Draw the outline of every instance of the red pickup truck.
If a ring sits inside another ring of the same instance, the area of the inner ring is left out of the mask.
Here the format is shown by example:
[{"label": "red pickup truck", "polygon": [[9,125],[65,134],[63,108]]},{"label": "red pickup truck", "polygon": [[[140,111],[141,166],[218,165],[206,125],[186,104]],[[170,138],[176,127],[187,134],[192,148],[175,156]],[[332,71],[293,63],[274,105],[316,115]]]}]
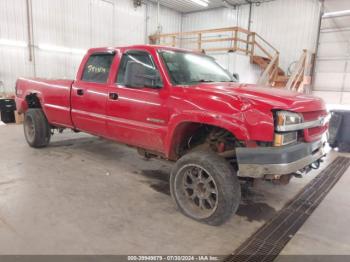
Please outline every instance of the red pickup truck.
[{"label": "red pickup truck", "polygon": [[238,208],[241,196],[240,185],[255,179],[288,182],[292,175],[307,171],[313,166],[317,166],[324,155],[322,138],[327,129],[327,113],[325,105],[321,99],[308,95],[282,90],[237,83],[236,79],[209,56],[184,50],[158,46],[141,45],[116,48],[98,48],[90,49],[83,59],[75,80],[18,79],[16,86],[16,102],[18,111],[25,114],[24,127],[25,138],[30,146],[38,148],[48,146],[53,129],[61,130],[65,128],[86,132],[135,147],[144,157],[158,157],[175,162],[170,179],[171,194],[182,213],[196,220],[213,225],[218,225],[226,221]]}]

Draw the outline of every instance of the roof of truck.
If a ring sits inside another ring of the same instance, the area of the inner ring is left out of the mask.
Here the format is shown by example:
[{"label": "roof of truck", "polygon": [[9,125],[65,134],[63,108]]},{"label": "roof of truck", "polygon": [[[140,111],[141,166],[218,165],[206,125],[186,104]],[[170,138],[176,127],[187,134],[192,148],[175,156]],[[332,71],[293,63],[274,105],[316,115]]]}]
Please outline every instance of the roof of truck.
[{"label": "roof of truck", "polygon": [[[156,45],[129,45],[131,46],[112,47],[104,47],[90,48],[88,51],[89,53],[105,51],[121,50],[136,49],[155,50],[163,50],[176,51],[195,52],[192,50],[179,48],[166,46]],[[196,53],[201,53],[199,52],[198,52]]]}]

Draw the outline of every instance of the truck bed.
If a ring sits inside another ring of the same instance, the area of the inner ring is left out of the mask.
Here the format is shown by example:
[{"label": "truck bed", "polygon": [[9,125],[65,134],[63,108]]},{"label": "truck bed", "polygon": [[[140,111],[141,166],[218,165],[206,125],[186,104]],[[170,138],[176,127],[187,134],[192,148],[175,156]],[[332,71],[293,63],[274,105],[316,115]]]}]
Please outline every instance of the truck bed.
[{"label": "truck bed", "polygon": [[27,96],[33,93],[36,93],[45,114],[50,124],[58,126],[67,127],[74,127],[71,117],[70,112],[70,97],[71,87],[74,81],[72,80],[55,79],[29,78],[20,78],[17,82],[16,87],[17,97],[16,104],[18,112],[22,112],[26,110],[27,104],[24,102]]}]

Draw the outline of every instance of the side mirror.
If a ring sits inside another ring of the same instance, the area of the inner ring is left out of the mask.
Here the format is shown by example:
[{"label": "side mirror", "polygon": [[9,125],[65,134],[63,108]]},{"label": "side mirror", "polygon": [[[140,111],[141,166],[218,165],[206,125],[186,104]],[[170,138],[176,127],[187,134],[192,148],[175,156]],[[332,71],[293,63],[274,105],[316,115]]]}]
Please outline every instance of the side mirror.
[{"label": "side mirror", "polygon": [[234,78],[235,78],[237,82],[239,82],[239,78],[240,78],[238,73],[234,73],[232,74]]},{"label": "side mirror", "polygon": [[159,72],[155,69],[149,69],[146,71],[150,70],[148,71],[150,72],[146,72],[146,74],[140,76],[144,79],[144,85],[145,87],[156,88],[160,88],[163,86],[162,83],[161,78]]},{"label": "side mirror", "polygon": [[162,84],[161,79],[159,73],[155,68],[149,67],[145,65],[135,61],[129,61],[127,64],[125,74],[125,82],[126,86],[134,87],[139,88],[145,87],[156,88],[161,88]]}]

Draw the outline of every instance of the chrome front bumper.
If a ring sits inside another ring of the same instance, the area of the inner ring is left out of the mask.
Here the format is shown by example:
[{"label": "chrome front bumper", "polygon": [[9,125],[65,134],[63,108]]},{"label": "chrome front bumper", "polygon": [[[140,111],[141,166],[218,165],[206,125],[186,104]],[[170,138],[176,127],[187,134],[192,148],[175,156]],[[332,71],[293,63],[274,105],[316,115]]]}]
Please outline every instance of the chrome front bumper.
[{"label": "chrome front bumper", "polygon": [[244,177],[261,178],[268,174],[279,175],[283,175],[292,173],[302,169],[308,166],[321,158],[325,155],[323,144],[322,140],[311,143],[299,143],[291,146],[275,147],[245,148],[240,148],[236,149],[239,171],[237,176]]}]

